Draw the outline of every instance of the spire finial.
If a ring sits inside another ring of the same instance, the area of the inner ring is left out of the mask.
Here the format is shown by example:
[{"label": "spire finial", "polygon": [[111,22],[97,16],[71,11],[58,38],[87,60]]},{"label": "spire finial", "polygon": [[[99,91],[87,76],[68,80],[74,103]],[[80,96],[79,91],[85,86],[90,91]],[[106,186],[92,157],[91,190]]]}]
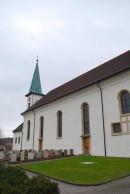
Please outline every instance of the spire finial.
[{"label": "spire finial", "polygon": [[37,56],[37,60],[36,60],[38,64],[38,54]]}]

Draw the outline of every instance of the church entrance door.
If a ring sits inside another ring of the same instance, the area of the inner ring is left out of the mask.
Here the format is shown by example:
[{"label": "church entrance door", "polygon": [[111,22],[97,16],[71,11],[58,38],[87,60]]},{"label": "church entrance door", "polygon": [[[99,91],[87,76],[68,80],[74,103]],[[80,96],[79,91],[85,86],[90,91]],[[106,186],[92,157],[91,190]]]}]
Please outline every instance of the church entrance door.
[{"label": "church entrance door", "polygon": [[90,152],[90,136],[86,136],[84,137],[83,138],[83,153],[85,154],[89,154]]},{"label": "church entrance door", "polygon": [[38,147],[40,151],[41,150],[43,149],[43,139],[39,139]]}]

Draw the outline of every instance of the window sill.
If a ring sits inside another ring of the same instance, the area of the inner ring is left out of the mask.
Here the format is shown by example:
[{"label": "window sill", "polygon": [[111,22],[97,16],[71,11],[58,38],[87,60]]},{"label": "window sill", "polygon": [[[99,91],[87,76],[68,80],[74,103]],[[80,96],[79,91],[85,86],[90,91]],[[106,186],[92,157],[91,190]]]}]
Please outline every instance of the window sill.
[{"label": "window sill", "polygon": [[57,137],[57,139],[62,139],[62,137]]},{"label": "window sill", "polygon": [[126,113],[128,114],[122,114],[120,115],[121,117],[130,116],[130,113]]},{"label": "window sill", "polygon": [[38,140],[43,140],[43,138],[39,138]]},{"label": "window sill", "polygon": [[88,134],[86,134],[84,135],[79,136],[83,138],[86,137],[90,137],[92,135]]},{"label": "window sill", "polygon": [[130,132],[124,132],[120,133],[113,133],[112,136],[113,136],[126,135],[130,135]]}]

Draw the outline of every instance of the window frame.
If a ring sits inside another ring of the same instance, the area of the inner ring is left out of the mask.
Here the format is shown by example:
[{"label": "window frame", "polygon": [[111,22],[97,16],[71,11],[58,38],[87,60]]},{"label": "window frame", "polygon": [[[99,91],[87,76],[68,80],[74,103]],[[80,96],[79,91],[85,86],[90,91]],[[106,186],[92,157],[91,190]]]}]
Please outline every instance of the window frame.
[{"label": "window frame", "polygon": [[30,129],[31,123],[29,119],[27,122],[27,141],[31,140],[30,139]]},{"label": "window frame", "polygon": [[[125,91],[121,93],[121,95],[120,95],[120,102],[121,102],[121,112],[123,116],[124,114],[130,114],[130,111],[128,110],[130,108],[130,105],[128,105],[128,99],[130,101],[130,95],[128,91]],[[126,112],[124,112],[124,107],[126,109]],[[129,97],[129,98],[126,97]],[[124,96],[125,95],[125,96]],[[124,97],[123,96],[124,96]],[[124,99],[123,98],[124,98]],[[124,104],[123,103],[124,103]]]},{"label": "window frame", "polygon": [[[81,109],[82,125],[82,136],[90,136],[90,120],[89,111],[89,107],[88,103],[84,102],[83,104],[82,102]],[[86,107],[87,107],[87,110],[83,109]],[[86,120],[85,115],[87,115],[87,119]],[[85,130],[85,125],[86,127],[88,124],[88,128],[87,126],[86,128]]]},{"label": "window frame", "polygon": [[[121,135],[122,134],[122,130],[121,123],[119,122],[114,122],[116,123],[111,123],[112,136],[113,135]],[[113,131],[117,129],[114,129],[114,127],[115,125],[120,125],[120,131],[118,132]]]},{"label": "window frame", "polygon": [[40,124],[39,135],[39,139],[43,139],[43,135],[44,125],[44,117],[42,115],[40,118]]},{"label": "window frame", "polygon": [[63,132],[62,130],[63,126],[63,116],[62,111],[59,110],[57,113],[57,138],[60,139],[62,138]]},{"label": "window frame", "polygon": [[17,144],[17,137],[15,137],[15,144]]},{"label": "window frame", "polygon": [[20,137],[18,137],[18,144],[20,144]]}]

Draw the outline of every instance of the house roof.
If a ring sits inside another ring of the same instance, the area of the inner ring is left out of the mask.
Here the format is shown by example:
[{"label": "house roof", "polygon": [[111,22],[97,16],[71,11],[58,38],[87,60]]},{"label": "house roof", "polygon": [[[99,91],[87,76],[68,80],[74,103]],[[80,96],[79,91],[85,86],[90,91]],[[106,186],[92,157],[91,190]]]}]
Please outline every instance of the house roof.
[{"label": "house roof", "polygon": [[23,123],[21,124],[14,130],[13,129],[13,133],[20,132],[22,132],[23,127]]},{"label": "house roof", "polygon": [[35,109],[48,103],[65,96],[72,93],[89,86],[100,82],[110,77],[130,69],[130,50],[122,54],[95,68],[66,83],[52,90],[48,93],[42,98],[28,109],[24,112],[21,114],[25,114],[24,113]]},{"label": "house roof", "polygon": [[26,95],[27,97],[30,93],[34,93],[42,95],[42,91],[40,77],[38,63],[38,58],[37,61],[35,69],[32,80],[31,85],[29,91],[30,92]]}]

